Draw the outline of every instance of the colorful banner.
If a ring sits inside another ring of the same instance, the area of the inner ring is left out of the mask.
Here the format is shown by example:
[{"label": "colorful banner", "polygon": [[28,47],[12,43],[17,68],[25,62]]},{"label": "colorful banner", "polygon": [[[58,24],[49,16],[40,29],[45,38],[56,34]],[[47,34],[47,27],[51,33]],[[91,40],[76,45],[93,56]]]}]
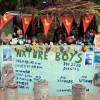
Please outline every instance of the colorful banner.
[{"label": "colorful banner", "polygon": [[52,17],[50,16],[43,16],[41,17],[41,21],[43,24],[44,30],[44,34],[47,35],[50,28],[50,26],[52,22]]},{"label": "colorful banner", "polygon": [[24,34],[24,36],[30,23],[32,19],[32,16],[22,16],[22,21]]},{"label": "colorful banner", "polygon": [[71,32],[72,25],[74,18],[73,16],[62,16],[62,21],[65,27],[68,34],[69,36],[70,34],[70,30]]},{"label": "colorful banner", "polygon": [[94,16],[93,14],[86,14],[82,15],[83,26],[84,28],[84,32],[86,32],[88,27],[92,20]]},{"label": "colorful banner", "polygon": [[13,16],[11,15],[4,14],[1,19],[0,22],[0,30],[13,18]]},{"label": "colorful banner", "polygon": [[9,21],[1,30],[2,33],[3,31],[6,35],[11,34],[14,32],[13,23],[13,19]]}]

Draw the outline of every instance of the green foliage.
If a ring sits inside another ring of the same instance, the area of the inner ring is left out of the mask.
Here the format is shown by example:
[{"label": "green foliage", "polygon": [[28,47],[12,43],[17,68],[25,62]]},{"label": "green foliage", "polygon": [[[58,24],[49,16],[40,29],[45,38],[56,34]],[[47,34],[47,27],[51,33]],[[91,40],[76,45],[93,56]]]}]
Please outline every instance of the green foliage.
[{"label": "green foliage", "polygon": [[98,4],[100,4],[100,1],[98,0],[83,0],[85,1],[89,1],[94,2]]},{"label": "green foliage", "polygon": [[99,25],[100,25],[100,15],[98,14],[96,14],[96,24]]}]

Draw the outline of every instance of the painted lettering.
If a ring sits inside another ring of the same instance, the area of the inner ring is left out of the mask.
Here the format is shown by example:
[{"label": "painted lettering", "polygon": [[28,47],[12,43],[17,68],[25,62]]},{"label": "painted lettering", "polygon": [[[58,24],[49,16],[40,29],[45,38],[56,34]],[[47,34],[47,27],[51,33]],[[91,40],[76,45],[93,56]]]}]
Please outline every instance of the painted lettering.
[{"label": "painted lettering", "polygon": [[77,60],[74,62],[79,63],[82,61],[82,53],[80,53],[77,55],[79,59],[75,59]]},{"label": "painted lettering", "polygon": [[56,56],[55,57],[56,61],[60,61],[60,52],[56,52]]},{"label": "painted lettering", "polygon": [[68,59],[68,55],[65,51],[62,55],[62,59],[63,61],[67,61]]}]

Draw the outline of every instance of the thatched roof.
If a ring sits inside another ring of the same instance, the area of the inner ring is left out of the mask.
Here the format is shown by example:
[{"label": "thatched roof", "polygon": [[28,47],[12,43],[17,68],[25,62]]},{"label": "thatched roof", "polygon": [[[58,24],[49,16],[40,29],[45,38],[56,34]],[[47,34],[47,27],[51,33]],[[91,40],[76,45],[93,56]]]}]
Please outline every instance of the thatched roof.
[{"label": "thatched roof", "polygon": [[48,12],[52,14],[57,14],[57,16],[66,15],[66,14],[69,15],[78,15],[78,16],[85,13],[95,13],[100,11],[100,5],[95,4],[97,3],[91,2],[82,1],[79,1],[75,2],[68,2],[64,4],[60,5],[57,5],[53,7],[46,7],[45,9],[38,11],[34,11],[34,14],[37,14],[37,12],[41,14],[45,14],[44,15],[48,13]]},{"label": "thatched roof", "polygon": [[51,12],[49,11],[54,12],[56,12],[62,14],[67,14],[68,12],[68,15],[71,11],[72,14],[77,12],[81,13],[85,13],[90,11],[91,9],[92,13],[94,9],[95,11],[97,6],[99,9],[97,10],[100,10],[100,6],[92,2],[88,2],[81,1],[77,2],[69,2],[62,5],[58,5],[58,6],[51,8],[52,7],[48,8],[47,8],[43,10],[40,11],[47,12],[45,11]]},{"label": "thatched roof", "polygon": [[71,1],[73,2],[69,1],[63,4],[59,4],[52,6],[48,6],[43,9],[42,8],[38,9],[36,9],[32,7],[28,6],[30,7],[25,7],[18,10],[19,11],[18,14],[31,14],[35,16],[39,16],[48,14],[49,13],[52,15],[62,16],[63,15],[67,15],[65,14],[70,15],[79,16],[85,13],[93,13],[100,12],[100,5],[95,4],[97,3],[86,1],[82,1],[78,0],[80,1]]}]

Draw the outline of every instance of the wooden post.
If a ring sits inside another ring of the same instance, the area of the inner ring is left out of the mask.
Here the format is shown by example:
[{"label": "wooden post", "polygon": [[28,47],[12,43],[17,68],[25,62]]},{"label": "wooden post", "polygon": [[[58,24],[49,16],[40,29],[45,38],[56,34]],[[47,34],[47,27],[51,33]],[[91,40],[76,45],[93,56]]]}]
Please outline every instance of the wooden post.
[{"label": "wooden post", "polygon": [[5,91],[5,100],[18,100],[18,88],[16,84],[12,84],[14,85],[8,85]]},{"label": "wooden post", "polygon": [[85,91],[85,87],[81,84],[73,84],[72,87],[72,100],[86,100]]},{"label": "wooden post", "polygon": [[48,100],[48,82],[44,80],[40,81],[38,81],[34,82],[34,100]]}]

